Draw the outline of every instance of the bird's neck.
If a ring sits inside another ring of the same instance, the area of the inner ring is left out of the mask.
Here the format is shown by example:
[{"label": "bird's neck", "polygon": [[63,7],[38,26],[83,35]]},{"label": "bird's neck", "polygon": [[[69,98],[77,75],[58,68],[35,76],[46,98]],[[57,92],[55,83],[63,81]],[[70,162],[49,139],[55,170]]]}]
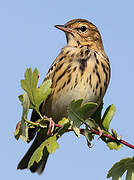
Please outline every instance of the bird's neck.
[{"label": "bird's neck", "polygon": [[102,42],[92,42],[92,40],[89,44],[90,49],[92,49],[92,50],[100,52],[104,54],[105,53],[104,48]]},{"label": "bird's neck", "polygon": [[104,48],[102,42],[96,42],[92,41],[88,42],[82,42],[82,43],[78,41],[72,40],[70,41],[68,41],[67,46],[69,47],[73,47],[77,48],[87,46],[91,49],[95,51],[96,51],[100,52],[104,54],[105,52],[104,53]]},{"label": "bird's neck", "polygon": [[82,45],[78,43],[79,44],[75,43],[68,43],[67,46],[66,45],[63,49],[65,48],[66,50],[70,50],[75,53],[78,53],[76,52],[80,50],[78,49],[82,50],[80,49],[85,49],[87,47],[91,50],[99,52],[105,56],[106,56],[103,46],[102,44],[102,46],[98,45],[97,46],[93,43],[89,44],[82,44]]}]

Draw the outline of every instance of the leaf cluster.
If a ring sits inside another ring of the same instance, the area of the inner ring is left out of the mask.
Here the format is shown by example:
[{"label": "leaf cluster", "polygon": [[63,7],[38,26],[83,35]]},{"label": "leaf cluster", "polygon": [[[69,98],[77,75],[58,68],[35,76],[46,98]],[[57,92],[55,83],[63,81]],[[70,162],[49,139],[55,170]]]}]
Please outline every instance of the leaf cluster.
[{"label": "leaf cluster", "polygon": [[109,171],[107,175],[107,179],[108,178],[112,177],[112,180],[120,180],[123,174],[126,172],[126,180],[133,180],[134,178],[134,157],[130,158],[126,158],[121,160],[113,165],[113,166]]}]

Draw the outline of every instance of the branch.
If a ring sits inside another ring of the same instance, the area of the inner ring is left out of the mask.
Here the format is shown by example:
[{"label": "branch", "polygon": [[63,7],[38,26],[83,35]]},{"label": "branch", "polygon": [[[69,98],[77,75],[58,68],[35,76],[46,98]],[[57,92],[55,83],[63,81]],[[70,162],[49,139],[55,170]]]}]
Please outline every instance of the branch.
[{"label": "branch", "polygon": [[[132,149],[134,149],[134,145],[131,144],[121,139],[117,139],[116,137],[103,133],[102,133],[101,137],[104,137],[110,139],[114,141],[122,144]],[[90,129],[91,133],[96,135],[100,136],[99,130],[95,129]],[[38,127],[39,123],[40,122],[34,122],[34,123],[30,121],[25,121],[28,123],[33,125],[37,125]],[[55,123],[54,126],[56,127],[63,128],[64,126],[65,125],[60,125]],[[80,128],[80,132],[83,136],[84,134],[84,129]],[[71,129],[68,131],[73,131]],[[48,121],[45,122],[47,123],[50,121],[46,122]],[[87,124],[86,125],[90,128]]]},{"label": "branch", "polygon": [[[131,144],[121,139],[117,139],[116,137],[103,133],[102,134],[102,135],[100,136],[105,137],[114,141],[122,144],[132,149],[134,149],[134,145]],[[99,135],[99,130],[93,129],[91,129],[91,133],[92,133],[99,136],[100,134]],[[65,126],[63,125],[55,124],[55,127],[58,127],[63,128]],[[84,129],[81,129],[80,127],[80,132],[83,136],[84,134]]]},{"label": "branch", "polygon": [[[116,142],[118,142],[132,149],[134,149],[134,145],[131,144],[121,139],[117,139],[116,137],[103,133],[102,136],[103,137],[109,138],[110,139]],[[92,130],[91,130],[93,134],[99,135],[99,131],[94,129]]]}]

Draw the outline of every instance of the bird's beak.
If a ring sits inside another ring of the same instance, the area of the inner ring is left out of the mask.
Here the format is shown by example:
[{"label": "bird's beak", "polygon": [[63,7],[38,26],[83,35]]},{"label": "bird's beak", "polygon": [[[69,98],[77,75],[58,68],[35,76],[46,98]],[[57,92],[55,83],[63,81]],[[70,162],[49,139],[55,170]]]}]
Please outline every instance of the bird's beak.
[{"label": "bird's beak", "polygon": [[72,33],[72,29],[64,26],[65,25],[55,25],[55,27],[65,32]]}]

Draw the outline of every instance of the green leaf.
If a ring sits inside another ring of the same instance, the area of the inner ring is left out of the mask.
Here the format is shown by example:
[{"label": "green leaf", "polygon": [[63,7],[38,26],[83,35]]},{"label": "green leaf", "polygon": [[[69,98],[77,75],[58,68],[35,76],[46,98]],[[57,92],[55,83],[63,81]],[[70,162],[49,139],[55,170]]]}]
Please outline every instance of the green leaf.
[{"label": "green leaf", "polygon": [[33,73],[32,74],[32,69],[30,68],[28,68],[25,73],[25,79],[23,80],[21,80],[21,86],[28,94],[30,100],[33,104],[34,106],[35,104],[34,96],[33,94],[34,90],[37,86],[38,78],[39,74],[37,68],[35,69]]},{"label": "green leaf", "polygon": [[95,135],[91,134],[91,133],[87,128],[85,129],[84,130],[84,134],[86,138],[88,146],[89,147],[91,147],[91,141],[93,140],[94,136]]},{"label": "green leaf", "polygon": [[126,180],[133,180],[134,178],[134,167],[131,169],[130,169],[127,171]]},{"label": "green leaf", "polygon": [[35,101],[37,108],[38,110],[40,105],[44,100],[46,100],[47,97],[49,97],[47,96],[51,94],[51,88],[50,88],[52,83],[51,80],[46,80],[48,81],[45,81],[41,84],[39,88],[35,89],[36,90],[35,93]]},{"label": "green leaf", "polygon": [[68,122],[66,123],[65,123],[63,128],[59,128],[58,132],[57,133],[57,138],[60,138],[64,133],[69,131],[70,125],[70,123]]},{"label": "green leaf", "polygon": [[30,169],[30,168],[34,163],[35,162],[39,163],[43,156],[43,151],[46,145],[45,142],[45,140],[34,152],[29,161],[28,165],[28,169]]},{"label": "green leaf", "polygon": [[118,141],[121,139],[121,136],[118,136],[116,131],[112,129],[112,133],[105,131],[106,130],[103,131],[104,133],[114,137],[118,140],[117,141],[107,138],[101,137],[102,140],[106,143],[110,150],[119,150],[119,147],[120,149],[123,145]]},{"label": "green leaf", "polygon": [[[50,88],[52,83],[51,80],[44,81],[38,89],[37,86],[38,81],[39,73],[36,67],[33,73],[31,68],[28,68],[25,73],[25,79],[23,80],[21,80],[21,86],[27,93],[29,97],[31,103],[35,110],[39,110],[39,107],[42,102],[46,99],[51,92],[51,88]],[[20,95],[19,99],[21,100],[22,98]]]},{"label": "green leaf", "polygon": [[57,135],[57,139],[61,137],[64,133],[68,131],[70,127],[70,123],[68,118],[63,117],[62,120],[61,119],[58,123],[59,125],[63,125],[63,127],[61,128],[57,127],[56,129]]},{"label": "green leaf", "polygon": [[68,118],[63,117],[62,120],[61,119],[58,123],[59,125],[63,125],[69,122]]},{"label": "green leaf", "polygon": [[97,107],[97,104],[96,103],[92,103],[90,102],[83,105],[82,106],[82,101],[84,100],[80,99],[76,101],[72,101],[68,107],[68,109],[67,110],[69,119],[75,133],[78,137],[80,137],[80,133],[79,128],[85,121],[89,116],[93,110],[93,109]]},{"label": "green leaf", "polygon": [[18,96],[19,99],[22,104],[23,100],[23,94],[22,94]]},{"label": "green leaf", "polygon": [[122,144],[114,142],[107,142],[107,145],[111,151],[112,150],[114,149],[117,150],[122,147]]},{"label": "green leaf", "polygon": [[[34,161],[38,163],[43,157],[43,155],[46,155],[43,153],[49,153],[51,154],[55,152],[55,150],[59,148],[59,144],[57,143],[57,139],[61,137],[68,129],[70,125],[69,120],[66,118],[64,118],[60,121],[59,122],[60,125],[64,125],[64,127],[59,129],[58,132],[57,132],[52,136],[46,139],[39,147],[40,148],[37,148],[30,160],[28,165],[28,169],[29,168],[33,165]],[[44,125],[42,121],[43,128],[41,130],[40,128],[40,133],[41,133],[45,134],[46,130],[45,128],[44,130],[45,125],[45,121],[44,123]]]},{"label": "green leaf", "polygon": [[96,128],[97,129],[98,128],[98,124],[96,124],[96,121],[94,119],[90,118],[85,120],[86,124],[90,127],[90,129]]},{"label": "green leaf", "polygon": [[28,168],[30,168],[33,164],[34,162],[39,163],[43,156],[43,154],[46,146],[48,152],[51,154],[55,152],[55,150],[59,148],[59,144],[57,142],[57,138],[56,136],[57,134],[54,135],[46,139],[34,152],[31,158],[30,159],[29,163],[28,164]]},{"label": "green leaf", "polygon": [[121,160],[113,165],[111,169],[109,171],[107,175],[107,179],[108,178],[112,177],[112,180],[115,179],[113,180],[117,180],[121,179],[122,175],[127,171],[126,180],[133,180],[134,174],[134,157],[130,158],[126,158]]},{"label": "green leaf", "polygon": [[109,106],[106,110],[103,116],[102,120],[102,124],[105,130],[108,131],[109,131],[109,126],[112,119],[114,115],[116,109],[114,105],[113,104]]},{"label": "green leaf", "polygon": [[28,127],[26,121],[25,123],[25,119],[27,119],[28,112],[30,104],[30,102],[27,94],[25,93],[24,92],[23,96],[22,100],[23,98],[22,104],[23,108],[22,117],[20,123],[18,125],[14,134],[16,139],[18,140],[20,138],[24,140],[25,141],[29,140],[28,139]]},{"label": "green leaf", "polygon": [[103,106],[103,102],[102,102],[94,113],[91,117],[93,120],[94,118],[94,120],[102,129],[102,121],[101,117]]},{"label": "green leaf", "polygon": [[74,125],[73,128],[74,131],[78,138],[80,138],[80,131],[78,127]]},{"label": "green leaf", "polygon": [[42,119],[39,119],[38,122],[39,122],[39,126],[42,128],[47,128],[46,120]]},{"label": "green leaf", "polygon": [[117,132],[113,129],[111,129],[112,135],[117,138],[118,137]]},{"label": "green leaf", "polygon": [[[23,94],[22,94],[18,96],[19,100],[20,101],[22,106],[24,105],[22,105],[23,101]],[[30,102],[29,110],[30,109],[34,109],[35,107],[36,106],[32,106],[34,105]]]},{"label": "green leaf", "polygon": [[51,137],[50,137],[45,141],[46,147],[49,153],[51,154],[55,152],[55,150],[59,148],[59,144],[57,142],[57,136],[56,138],[57,134],[56,134],[54,135]]},{"label": "green leaf", "polygon": [[67,110],[69,119],[75,133],[78,137],[80,137],[80,133],[79,128],[91,114],[93,110],[97,107],[97,104],[95,103],[89,102],[85,104],[82,105],[82,101],[84,100],[80,99],[79,100],[73,101],[72,101],[68,107],[68,109]]}]

